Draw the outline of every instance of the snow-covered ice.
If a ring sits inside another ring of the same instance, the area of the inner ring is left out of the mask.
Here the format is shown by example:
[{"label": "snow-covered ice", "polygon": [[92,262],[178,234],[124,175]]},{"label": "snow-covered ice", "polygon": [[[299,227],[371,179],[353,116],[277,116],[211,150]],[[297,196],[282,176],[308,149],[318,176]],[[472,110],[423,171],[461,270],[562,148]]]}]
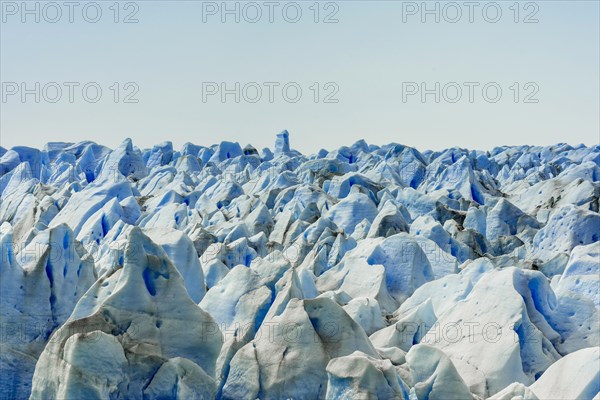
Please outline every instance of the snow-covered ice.
[{"label": "snow-covered ice", "polygon": [[600,146],[504,146],[485,151],[458,148],[422,152],[396,143],[380,146],[360,142],[307,156],[293,149],[293,137],[286,130],[276,136],[272,150],[227,141],[207,147],[186,142],[179,151],[168,141],[141,150],[128,138],[114,150],[92,142],[47,144],[42,150],[26,147],[0,148],[0,241],[2,248],[0,271],[0,398],[31,399],[368,399],[440,400],[521,399],[600,399]]}]

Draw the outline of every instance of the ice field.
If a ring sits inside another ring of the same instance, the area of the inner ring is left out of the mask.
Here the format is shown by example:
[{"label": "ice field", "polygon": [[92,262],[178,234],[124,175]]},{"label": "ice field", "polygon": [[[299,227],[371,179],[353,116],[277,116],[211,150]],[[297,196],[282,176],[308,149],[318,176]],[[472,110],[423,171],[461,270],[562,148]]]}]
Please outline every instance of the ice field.
[{"label": "ice field", "polygon": [[600,146],[496,147],[491,152],[453,148],[438,152],[422,151],[398,144],[375,146],[364,141],[307,156],[291,149],[292,139],[286,130],[275,137],[274,147],[260,150],[228,141],[208,147],[187,143],[177,151],[169,141],[141,150],[128,138],[115,150],[93,142],[49,143],[41,150],[26,147],[0,148],[0,241],[3,247],[0,274],[1,350],[0,397],[43,399],[442,399],[600,399]]}]

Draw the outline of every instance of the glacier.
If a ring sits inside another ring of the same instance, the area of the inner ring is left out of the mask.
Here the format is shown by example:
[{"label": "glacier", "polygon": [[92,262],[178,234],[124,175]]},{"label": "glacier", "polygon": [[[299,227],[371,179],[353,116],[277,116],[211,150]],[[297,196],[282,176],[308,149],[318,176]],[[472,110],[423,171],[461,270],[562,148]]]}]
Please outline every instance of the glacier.
[{"label": "glacier", "polygon": [[187,142],[178,151],[169,140],[144,150],[126,138],[115,150],[90,141],[75,143],[52,142],[39,149],[21,146],[0,150],[0,326],[0,397],[10,399],[290,399],[515,400],[600,399],[600,145],[502,146],[486,151],[457,148],[424,152],[396,143],[379,146],[363,141],[307,156],[293,149],[289,131],[276,134],[273,149],[225,141],[208,147]]}]

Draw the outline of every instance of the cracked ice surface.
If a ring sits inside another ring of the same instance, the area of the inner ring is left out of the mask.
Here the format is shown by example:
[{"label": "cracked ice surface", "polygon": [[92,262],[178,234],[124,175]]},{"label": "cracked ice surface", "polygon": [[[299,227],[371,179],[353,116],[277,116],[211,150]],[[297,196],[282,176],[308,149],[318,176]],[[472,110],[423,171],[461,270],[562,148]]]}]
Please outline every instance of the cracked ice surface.
[{"label": "cracked ice surface", "polygon": [[379,147],[362,142],[307,156],[292,149],[287,130],[277,135],[273,150],[225,142],[208,147],[187,143],[177,151],[169,141],[141,150],[128,139],[114,150],[92,142],[48,144],[41,150],[26,147],[0,148],[1,337],[0,398],[133,399],[443,399],[600,399],[600,364],[600,146],[498,147],[489,152],[457,148],[425,153],[396,143]]}]

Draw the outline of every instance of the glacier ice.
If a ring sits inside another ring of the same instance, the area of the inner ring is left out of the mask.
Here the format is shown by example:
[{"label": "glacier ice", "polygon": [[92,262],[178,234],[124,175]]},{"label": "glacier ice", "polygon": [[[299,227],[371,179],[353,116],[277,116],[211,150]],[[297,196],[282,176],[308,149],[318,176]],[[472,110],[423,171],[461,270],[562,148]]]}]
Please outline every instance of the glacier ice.
[{"label": "glacier ice", "polygon": [[407,362],[410,369],[414,392],[418,400],[425,399],[443,398],[454,399],[471,399],[473,397],[467,386],[459,374],[452,362],[444,352],[426,344],[417,344],[410,349],[406,356]]},{"label": "glacier ice", "polygon": [[600,362],[600,350],[596,347],[591,347],[576,351],[567,355],[563,358],[551,366],[530,388],[537,397],[541,399],[554,397],[555,398],[575,398],[579,399],[596,398],[600,389],[600,373],[597,367]]},{"label": "glacier ice", "polygon": [[360,142],[307,156],[293,149],[288,130],[277,134],[273,149],[225,141],[208,147],[186,142],[179,150],[169,140],[143,150],[127,138],[115,150],[89,141],[77,143],[52,142],[39,149],[22,146],[0,150],[0,315],[1,319],[0,398],[267,399],[531,399],[600,399],[600,146],[504,146],[485,151],[458,148],[423,152],[396,143],[380,146]]},{"label": "glacier ice", "polygon": [[359,351],[357,351],[349,355],[332,359],[327,366],[328,380],[326,398],[331,399],[346,398],[350,399],[371,398],[392,399],[396,398],[400,399],[408,397],[408,388],[397,371],[389,360],[371,357]]},{"label": "glacier ice", "polygon": [[[123,250],[123,263],[100,277],[78,302],[67,322],[54,332],[37,363],[32,385],[31,398],[104,398],[118,395],[130,398],[142,398],[144,389],[156,378],[155,374],[167,363],[172,362],[164,368],[173,368],[172,364],[179,365],[191,374],[200,375],[205,382],[201,386],[216,392],[215,363],[222,346],[223,339],[212,317],[193,302],[185,288],[183,279],[163,249],[145,236],[137,226],[129,232],[127,245]],[[94,358],[93,364],[86,360],[90,357]]]}]

